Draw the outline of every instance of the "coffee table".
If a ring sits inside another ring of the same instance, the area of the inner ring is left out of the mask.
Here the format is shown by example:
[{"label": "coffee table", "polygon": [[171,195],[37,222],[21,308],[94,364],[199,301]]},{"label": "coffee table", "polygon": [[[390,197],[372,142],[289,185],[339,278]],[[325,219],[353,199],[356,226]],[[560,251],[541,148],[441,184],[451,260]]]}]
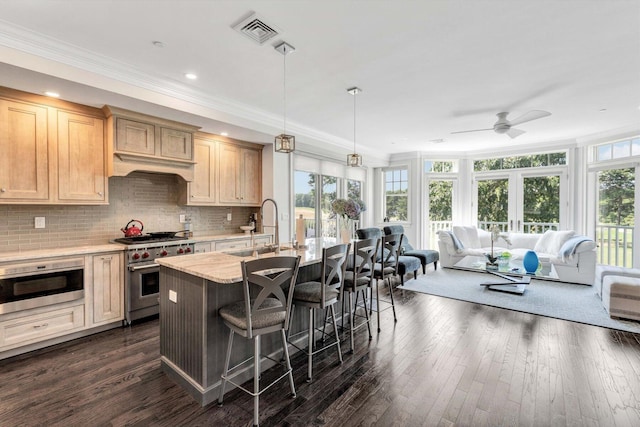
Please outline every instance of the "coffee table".
[{"label": "coffee table", "polygon": [[522,260],[510,260],[509,266],[506,269],[497,271],[486,271],[486,258],[479,256],[466,256],[456,263],[452,268],[456,269],[486,273],[491,273],[502,278],[502,280],[488,281],[479,284],[491,290],[520,294],[521,296],[525,291],[526,287],[532,278],[539,279],[558,280],[559,278],[554,266],[552,263],[543,263],[542,268],[534,273],[527,273],[522,264]]}]

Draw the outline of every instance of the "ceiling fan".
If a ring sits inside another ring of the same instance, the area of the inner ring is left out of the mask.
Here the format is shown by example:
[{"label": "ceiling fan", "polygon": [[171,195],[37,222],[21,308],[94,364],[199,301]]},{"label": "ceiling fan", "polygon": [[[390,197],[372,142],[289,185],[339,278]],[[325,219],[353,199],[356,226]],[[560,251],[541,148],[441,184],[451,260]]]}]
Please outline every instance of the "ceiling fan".
[{"label": "ceiling fan", "polygon": [[507,134],[509,137],[514,138],[525,133],[525,131],[513,128],[514,126],[527,122],[535,120],[549,116],[552,113],[540,110],[532,110],[512,120],[507,120],[508,112],[501,112],[497,114],[498,119],[492,128],[461,131],[452,132],[452,134],[492,130],[499,134]]}]

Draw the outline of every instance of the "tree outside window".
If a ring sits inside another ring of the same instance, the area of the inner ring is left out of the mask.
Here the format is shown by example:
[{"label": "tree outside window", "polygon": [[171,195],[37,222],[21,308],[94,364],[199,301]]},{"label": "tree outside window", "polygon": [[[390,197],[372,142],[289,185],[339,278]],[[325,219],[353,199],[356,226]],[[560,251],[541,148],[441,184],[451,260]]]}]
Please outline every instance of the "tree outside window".
[{"label": "tree outside window", "polygon": [[385,186],[385,220],[393,222],[408,221],[408,168],[399,168],[397,169],[389,169],[384,172]]}]

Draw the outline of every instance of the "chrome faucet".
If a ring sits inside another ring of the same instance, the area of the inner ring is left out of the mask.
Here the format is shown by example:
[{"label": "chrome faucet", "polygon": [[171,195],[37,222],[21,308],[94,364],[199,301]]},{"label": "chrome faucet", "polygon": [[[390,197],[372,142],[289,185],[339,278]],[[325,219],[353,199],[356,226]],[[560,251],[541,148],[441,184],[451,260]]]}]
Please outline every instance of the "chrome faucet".
[{"label": "chrome faucet", "polygon": [[[275,229],[275,241],[274,245],[269,245],[272,249],[275,245],[275,252],[280,253],[279,236],[278,208],[275,200],[270,198],[266,198],[262,203],[260,210],[260,215],[262,227],[263,234],[265,227],[270,227]],[[264,225],[264,206],[267,201],[269,201],[273,203],[275,210],[275,220],[274,225]]]}]

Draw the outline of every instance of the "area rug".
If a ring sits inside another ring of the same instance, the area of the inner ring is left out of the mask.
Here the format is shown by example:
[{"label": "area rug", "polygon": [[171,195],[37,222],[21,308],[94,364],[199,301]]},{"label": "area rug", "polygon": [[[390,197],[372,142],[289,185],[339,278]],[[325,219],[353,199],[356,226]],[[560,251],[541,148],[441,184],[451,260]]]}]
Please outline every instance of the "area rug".
[{"label": "area rug", "polygon": [[441,268],[420,276],[415,280],[409,279],[398,289],[428,294],[534,314],[630,332],[640,333],[640,322],[611,319],[605,309],[594,287],[582,285],[540,280],[532,280],[523,295],[514,294],[490,290],[479,284],[483,282],[500,280],[500,278],[484,273],[470,272],[445,268]]}]

